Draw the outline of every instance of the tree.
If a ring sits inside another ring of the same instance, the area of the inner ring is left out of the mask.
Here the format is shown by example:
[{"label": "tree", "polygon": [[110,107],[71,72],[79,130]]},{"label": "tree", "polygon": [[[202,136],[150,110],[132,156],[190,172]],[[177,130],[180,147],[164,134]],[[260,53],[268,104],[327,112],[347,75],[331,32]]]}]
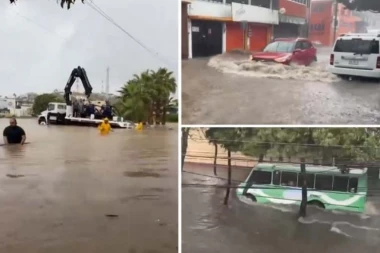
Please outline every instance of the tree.
[{"label": "tree", "polygon": [[216,141],[223,148],[227,151],[228,161],[228,167],[227,188],[224,203],[227,206],[230,193],[231,184],[232,178],[231,153],[232,152],[236,152],[241,150],[243,134],[242,129],[238,128],[214,128],[212,135],[213,141]]},{"label": "tree", "polygon": [[38,95],[35,99],[33,104],[32,109],[34,115],[38,115],[43,111],[47,109],[49,103],[52,102],[64,102],[63,98],[54,94],[50,94],[46,93],[44,94]]},{"label": "tree", "polygon": [[214,158],[213,165],[214,173],[215,177],[217,175],[216,168],[217,159],[218,151],[218,143],[216,138],[216,134],[218,130],[218,128],[209,128],[204,132],[205,138],[207,138],[210,144],[212,144],[214,147],[215,152],[214,153]]},{"label": "tree", "polygon": [[279,128],[256,128],[254,132],[246,137],[241,151],[247,156],[258,157],[262,161],[263,156],[271,156],[278,157],[280,161],[285,157],[290,159],[291,157],[321,160],[322,163],[328,164],[332,164],[334,159],[336,164],[347,161],[366,161],[380,158],[380,154],[377,150],[380,142],[379,134],[370,129],[362,128],[287,128],[283,129]]},{"label": "tree", "polygon": [[183,171],[185,160],[185,159],[187,151],[188,143],[189,133],[191,129],[192,128],[182,128],[181,131],[182,131],[181,142],[182,146],[181,147],[181,167]]},{"label": "tree", "polygon": [[352,10],[363,11],[380,12],[380,1],[372,0],[338,0],[338,3],[342,3],[348,9]]},{"label": "tree", "polygon": [[[120,94],[120,99],[124,102],[119,104],[119,111],[123,111],[126,117],[128,117],[132,120],[141,120],[136,118],[136,115],[144,116],[144,120],[151,124],[157,122],[166,123],[166,113],[172,105],[170,95],[176,91],[176,82],[172,75],[173,73],[161,68],[156,71],[147,70],[138,75],[134,75],[133,79],[132,79],[125,84],[119,92]],[[125,109],[121,109],[122,106]]]},{"label": "tree", "polygon": [[[63,9],[66,3],[67,6],[67,9],[70,9],[71,5],[75,3],[76,0],[60,0],[60,4]],[[16,0],[10,0],[11,5],[12,4],[14,4],[18,1]],[[82,0],[81,1],[84,5],[84,0]],[[59,0],[57,0],[58,3]]]}]

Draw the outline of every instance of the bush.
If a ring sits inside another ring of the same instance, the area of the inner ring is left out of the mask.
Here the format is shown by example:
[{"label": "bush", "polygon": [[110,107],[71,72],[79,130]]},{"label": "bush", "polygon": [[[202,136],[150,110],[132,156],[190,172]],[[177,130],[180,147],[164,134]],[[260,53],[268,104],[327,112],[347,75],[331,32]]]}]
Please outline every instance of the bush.
[{"label": "bush", "polygon": [[166,116],[166,120],[167,122],[178,123],[178,114],[167,114]]}]

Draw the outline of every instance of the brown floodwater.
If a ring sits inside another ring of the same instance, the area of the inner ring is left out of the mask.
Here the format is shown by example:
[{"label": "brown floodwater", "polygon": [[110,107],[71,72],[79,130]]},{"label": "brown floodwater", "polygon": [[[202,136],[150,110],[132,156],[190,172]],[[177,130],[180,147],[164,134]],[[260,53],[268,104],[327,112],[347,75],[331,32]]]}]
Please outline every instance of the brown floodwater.
[{"label": "brown floodwater", "polygon": [[[95,128],[62,126],[39,126],[35,119],[20,119],[19,124],[26,131],[29,144],[22,146],[0,146],[0,252],[15,253],[64,253],[97,253],[103,252],[144,253],[177,252],[178,234],[178,216],[177,143],[178,139],[177,126],[172,130],[162,127],[138,132],[134,130],[116,130],[108,136],[100,136]],[[5,119],[0,119],[0,125],[4,128],[9,122]]]}]

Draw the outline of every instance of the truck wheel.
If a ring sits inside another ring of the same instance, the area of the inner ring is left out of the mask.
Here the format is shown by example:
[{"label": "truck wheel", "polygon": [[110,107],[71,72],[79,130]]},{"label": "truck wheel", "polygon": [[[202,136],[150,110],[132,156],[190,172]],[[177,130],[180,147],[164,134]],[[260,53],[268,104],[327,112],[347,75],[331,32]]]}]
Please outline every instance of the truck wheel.
[{"label": "truck wheel", "polygon": [[38,124],[41,125],[46,125],[46,119],[45,118],[41,118],[38,120]]}]

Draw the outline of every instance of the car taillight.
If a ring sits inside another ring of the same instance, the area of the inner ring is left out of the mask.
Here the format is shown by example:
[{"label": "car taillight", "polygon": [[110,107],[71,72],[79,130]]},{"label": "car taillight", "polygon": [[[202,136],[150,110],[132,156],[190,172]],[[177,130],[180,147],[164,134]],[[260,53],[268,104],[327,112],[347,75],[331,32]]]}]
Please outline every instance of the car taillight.
[{"label": "car taillight", "polygon": [[330,57],[330,65],[333,65],[334,63],[334,54],[331,54]]},{"label": "car taillight", "polygon": [[378,68],[379,70],[380,66],[380,57],[377,57],[376,68]]}]

